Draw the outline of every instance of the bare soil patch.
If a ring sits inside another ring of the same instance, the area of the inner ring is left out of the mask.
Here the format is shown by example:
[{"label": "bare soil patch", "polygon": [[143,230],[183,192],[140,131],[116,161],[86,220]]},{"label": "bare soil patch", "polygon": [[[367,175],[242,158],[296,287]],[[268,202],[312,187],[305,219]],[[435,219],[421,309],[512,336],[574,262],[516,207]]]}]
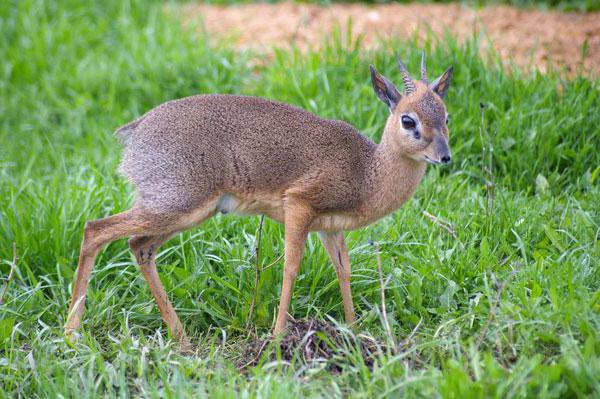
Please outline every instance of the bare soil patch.
[{"label": "bare soil patch", "polygon": [[237,362],[237,367],[242,370],[256,366],[266,358],[271,361],[278,360],[287,363],[294,361],[299,361],[312,366],[322,363],[331,371],[340,372],[347,361],[349,347],[357,348],[356,355],[362,357],[362,361],[367,367],[372,368],[376,358],[387,350],[385,344],[376,341],[372,338],[361,336],[357,337],[340,331],[334,326],[324,321],[312,318],[289,321],[287,332],[280,340],[272,340],[271,338],[257,339],[248,343]]},{"label": "bare soil patch", "polygon": [[442,35],[447,31],[462,40],[471,37],[475,33],[484,32],[505,62],[511,61],[526,69],[533,67],[545,72],[549,69],[564,69],[571,74],[580,72],[597,76],[600,71],[600,12],[584,13],[566,13],[555,11],[527,10],[506,6],[496,6],[476,9],[457,4],[392,4],[376,5],[354,4],[336,4],[325,6],[284,2],[275,4],[262,3],[241,5],[223,6],[201,4],[183,5],[181,12],[185,24],[201,21],[207,32],[216,37],[232,40],[237,47],[269,52],[275,47],[298,46],[302,48],[316,47],[339,25],[343,31],[351,19],[355,37],[361,34],[364,38],[363,45],[367,48],[376,46],[383,39],[394,37],[411,37],[416,31],[420,37],[425,37],[429,28],[435,35]]}]

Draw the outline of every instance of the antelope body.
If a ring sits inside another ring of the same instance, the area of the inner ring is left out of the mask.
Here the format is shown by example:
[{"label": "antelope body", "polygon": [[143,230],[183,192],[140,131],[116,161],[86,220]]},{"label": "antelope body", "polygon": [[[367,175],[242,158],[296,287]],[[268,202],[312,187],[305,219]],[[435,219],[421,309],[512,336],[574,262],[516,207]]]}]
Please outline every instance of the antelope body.
[{"label": "antelope body", "polygon": [[324,119],[296,107],[260,98],[231,95],[199,95],[165,103],[116,131],[126,144],[120,171],[136,186],[136,202],[130,210],[107,218],[88,222],[85,227],[75,284],[66,327],[67,334],[72,335],[80,326],[87,286],[96,256],[106,244],[123,237],[131,237],[130,246],[157,302],[161,314],[173,337],[189,348],[189,341],[158,277],[155,262],[156,249],[172,235],[195,226],[217,213],[263,214],[285,225],[285,255],[282,292],[274,333],[281,333],[285,327],[293,282],[298,271],[307,234],[317,230],[335,268],[341,288],[346,322],[351,324],[355,319],[350,287],[350,263],[342,232],[365,226],[397,209],[412,196],[425,172],[426,163],[445,163],[450,161],[446,110],[442,100],[449,86],[452,67],[431,84],[427,81],[423,56],[421,81],[413,80],[402,63],[398,61],[406,90],[403,95],[371,66],[371,77],[376,94],[391,109],[381,142],[376,144],[345,122]]}]

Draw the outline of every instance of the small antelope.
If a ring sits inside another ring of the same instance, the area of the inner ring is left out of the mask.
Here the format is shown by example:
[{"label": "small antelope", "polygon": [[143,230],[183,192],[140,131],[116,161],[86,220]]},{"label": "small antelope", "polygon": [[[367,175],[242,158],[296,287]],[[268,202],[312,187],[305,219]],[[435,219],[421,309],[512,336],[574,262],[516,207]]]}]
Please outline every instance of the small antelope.
[{"label": "small antelope", "polygon": [[187,348],[191,347],[182,325],[159,279],[155,262],[157,248],[173,235],[196,226],[217,213],[262,214],[284,224],[285,242],[283,281],[274,334],[284,332],[293,284],[300,266],[304,245],[309,232],[316,230],[334,266],[341,290],[346,323],[350,324],[356,321],[350,286],[350,261],[342,232],[368,225],[397,209],[411,197],[425,173],[426,163],[445,164],[451,160],[448,142],[448,116],[443,100],[449,88],[452,72],[452,66],[430,84],[427,79],[424,52],[421,61],[421,81],[412,79],[401,61],[397,59],[405,89],[403,94],[371,65],[370,72],[375,94],[388,106],[390,111],[380,144],[376,144],[346,122],[325,119],[293,106],[261,98],[233,95],[199,95],[167,102],[117,130],[125,145],[120,171],[137,187],[135,205],[125,212],[86,223],[73,292],[65,330],[68,337],[74,337],[81,323],[87,286],[97,254],[107,244],[119,238],[130,237],[129,245],[156,301],[162,317],[174,338]]}]

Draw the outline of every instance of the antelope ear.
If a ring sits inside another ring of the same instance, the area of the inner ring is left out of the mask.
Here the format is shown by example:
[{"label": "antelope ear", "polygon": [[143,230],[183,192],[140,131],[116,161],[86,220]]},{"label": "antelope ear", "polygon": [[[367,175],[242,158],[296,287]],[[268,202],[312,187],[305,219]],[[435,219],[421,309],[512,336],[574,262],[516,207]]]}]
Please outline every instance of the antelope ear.
[{"label": "antelope ear", "polygon": [[446,95],[450,86],[451,77],[453,72],[453,66],[450,66],[444,73],[429,85],[429,88],[436,93],[443,99]]},{"label": "antelope ear", "polygon": [[388,81],[385,77],[378,73],[376,69],[370,64],[370,70],[371,78],[374,90],[377,95],[381,101],[385,103],[389,108],[390,112],[394,110],[401,98],[401,94],[392,83]]}]

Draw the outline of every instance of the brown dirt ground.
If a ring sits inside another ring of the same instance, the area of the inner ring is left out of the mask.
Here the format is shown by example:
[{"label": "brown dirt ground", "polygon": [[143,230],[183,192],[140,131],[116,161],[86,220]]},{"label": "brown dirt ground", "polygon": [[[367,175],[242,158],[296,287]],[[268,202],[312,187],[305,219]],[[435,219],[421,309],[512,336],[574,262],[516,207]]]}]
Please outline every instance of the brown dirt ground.
[{"label": "brown dirt ground", "polygon": [[[184,24],[201,22],[204,29],[214,37],[231,40],[239,48],[246,48],[269,53],[273,47],[285,47],[293,44],[302,48],[317,47],[336,25],[345,28],[351,19],[353,27],[353,36],[363,35],[365,48],[374,47],[384,39],[392,37],[409,37],[417,31],[421,38],[426,36],[429,29],[437,35],[442,35],[447,30],[463,41],[477,32],[484,32],[505,62],[511,59],[520,67],[528,69],[532,66],[544,71],[551,69],[564,69],[571,75],[581,72],[595,76],[600,75],[600,12],[586,13],[566,13],[555,11],[527,10],[506,6],[496,6],[476,9],[457,4],[387,4],[383,5],[339,4],[324,6],[283,2],[275,4],[255,4],[224,6],[200,4],[186,5],[180,10]],[[582,48],[587,42],[587,53],[584,58]]]}]

